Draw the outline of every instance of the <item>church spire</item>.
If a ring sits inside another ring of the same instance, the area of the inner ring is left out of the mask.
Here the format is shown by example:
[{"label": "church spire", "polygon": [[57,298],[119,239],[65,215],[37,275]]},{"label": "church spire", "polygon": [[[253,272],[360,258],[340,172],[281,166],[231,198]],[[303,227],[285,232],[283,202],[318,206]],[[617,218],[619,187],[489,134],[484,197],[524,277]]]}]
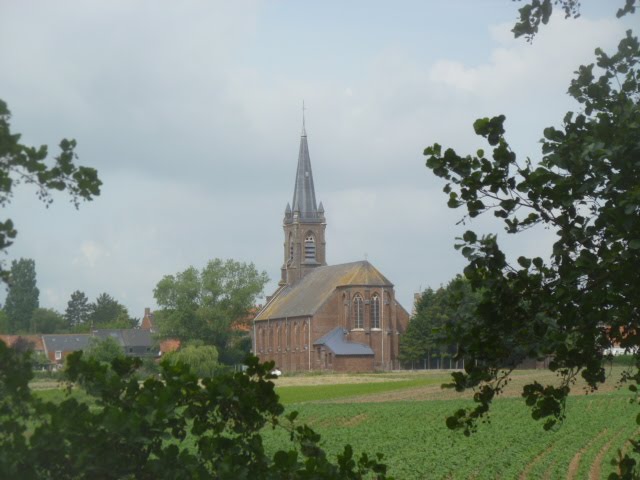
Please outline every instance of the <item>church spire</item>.
[{"label": "church spire", "polygon": [[286,205],[283,225],[285,237],[284,246],[284,260],[281,270],[282,276],[279,285],[292,285],[298,281],[315,268],[327,265],[326,260],[326,248],[325,235],[326,225],[325,212],[321,202],[317,205],[307,139],[303,102],[303,109],[302,128],[292,206]]},{"label": "church spire", "polygon": [[313,178],[310,159],[307,139],[304,112],[304,102],[303,104],[303,121],[296,176],[292,206],[291,206],[294,216],[297,214],[300,221],[318,221],[320,218],[317,207]]}]

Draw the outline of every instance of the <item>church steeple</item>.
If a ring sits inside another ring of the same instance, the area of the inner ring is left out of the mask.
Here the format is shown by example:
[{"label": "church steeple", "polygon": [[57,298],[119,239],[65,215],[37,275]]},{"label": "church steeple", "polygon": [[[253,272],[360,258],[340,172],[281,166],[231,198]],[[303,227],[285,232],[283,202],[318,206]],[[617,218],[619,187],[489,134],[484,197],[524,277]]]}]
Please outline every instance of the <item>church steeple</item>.
[{"label": "church steeple", "polygon": [[318,214],[313,177],[306,133],[303,122],[303,129],[300,143],[297,168],[293,198],[292,209],[294,216],[297,212],[300,221],[310,220],[313,221],[318,218]]},{"label": "church steeple", "polygon": [[326,265],[324,232],[326,227],[324,209],[321,203],[319,209],[316,201],[314,184],[307,138],[303,103],[303,120],[294,190],[292,206],[285,209],[284,225],[285,235],[284,263],[282,269],[282,278],[280,284],[291,284],[303,277],[311,269],[318,266]]}]

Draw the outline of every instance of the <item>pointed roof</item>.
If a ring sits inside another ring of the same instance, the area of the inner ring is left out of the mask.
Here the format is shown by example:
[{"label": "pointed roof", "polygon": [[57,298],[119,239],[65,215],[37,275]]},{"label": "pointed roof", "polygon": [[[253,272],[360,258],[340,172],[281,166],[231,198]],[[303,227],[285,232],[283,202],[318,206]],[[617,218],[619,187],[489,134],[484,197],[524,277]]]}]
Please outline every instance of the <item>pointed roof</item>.
[{"label": "pointed roof", "polygon": [[303,125],[299,151],[298,161],[293,200],[291,208],[294,213],[298,212],[298,217],[300,221],[318,221],[319,219],[312,172],[308,146],[306,131],[303,117]]},{"label": "pointed roof", "polygon": [[363,286],[393,288],[393,284],[372,265],[367,261],[359,261],[340,265],[316,267],[299,281],[292,285],[285,285],[275,293],[273,297],[258,314],[254,320],[262,320],[300,316],[309,316],[315,314],[322,306],[336,288],[344,286]]}]

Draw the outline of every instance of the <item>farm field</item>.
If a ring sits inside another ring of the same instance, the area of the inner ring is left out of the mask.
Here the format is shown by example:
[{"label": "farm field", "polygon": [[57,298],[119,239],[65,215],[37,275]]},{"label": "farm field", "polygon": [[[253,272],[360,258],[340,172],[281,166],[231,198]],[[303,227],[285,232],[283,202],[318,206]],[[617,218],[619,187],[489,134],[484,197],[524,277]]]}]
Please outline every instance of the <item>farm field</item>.
[{"label": "farm field", "polygon": [[[323,448],[331,455],[340,452],[345,444],[351,444],[355,453],[383,453],[391,475],[398,479],[605,479],[615,469],[610,463],[620,449],[629,449],[627,439],[639,431],[634,419],[640,410],[639,405],[630,403],[631,395],[626,389],[618,390],[615,383],[622,370],[617,367],[610,372],[610,380],[598,392],[585,395],[581,385],[577,385],[568,402],[567,419],[560,428],[546,433],[541,423],[533,421],[520,396],[521,386],[535,379],[543,383],[552,383],[555,375],[545,371],[517,371],[505,394],[495,402],[489,422],[482,425],[471,438],[447,430],[444,419],[458,408],[472,404],[469,393],[461,394],[439,387],[450,378],[448,372],[395,372],[386,374],[285,376],[275,380],[276,390],[287,409],[299,411],[298,423],[307,423],[322,435]],[[289,447],[289,435],[285,430],[267,428],[263,431],[266,448],[271,451]],[[37,382],[33,386],[35,395],[46,400],[61,401],[66,394],[52,383]],[[74,390],[74,396],[85,397],[81,391]]]},{"label": "farm field", "polygon": [[[300,414],[298,422],[307,423],[322,435],[325,449],[331,454],[339,452],[346,443],[350,443],[356,452],[383,453],[391,475],[398,479],[604,479],[615,469],[610,463],[620,449],[628,448],[627,440],[638,428],[635,421],[639,406],[629,403],[631,397],[627,390],[616,390],[615,381],[621,370],[615,369],[606,387],[595,393],[584,395],[579,384],[568,402],[568,417],[561,427],[553,431],[544,431],[541,423],[533,421],[519,394],[522,385],[536,378],[540,381],[551,382],[555,377],[548,372],[530,371],[517,371],[514,380],[504,396],[496,401],[489,423],[483,424],[471,439],[450,431],[445,426],[445,418],[456,409],[472,403],[468,396],[441,389],[439,385],[448,379],[447,374],[427,372],[373,375],[370,384],[361,380],[367,376],[336,376],[332,385],[330,376],[314,381],[314,377],[276,379],[277,390],[288,410],[297,410]],[[282,429],[264,432],[268,449],[287,448],[288,434]]]}]

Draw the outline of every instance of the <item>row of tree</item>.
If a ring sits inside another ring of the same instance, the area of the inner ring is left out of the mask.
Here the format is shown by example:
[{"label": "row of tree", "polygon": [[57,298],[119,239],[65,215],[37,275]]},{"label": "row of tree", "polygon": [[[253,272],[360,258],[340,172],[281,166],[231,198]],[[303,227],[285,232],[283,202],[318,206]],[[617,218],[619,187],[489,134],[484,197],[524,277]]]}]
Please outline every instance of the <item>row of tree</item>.
[{"label": "row of tree", "polygon": [[37,286],[35,264],[34,259],[21,259],[12,261],[9,277],[8,293],[4,307],[0,312],[0,333],[18,334],[37,333],[47,334],[56,333],[76,333],[87,332],[94,328],[131,328],[139,322],[130,316],[126,308],[106,292],[101,294],[91,303],[86,294],[78,290],[72,293],[64,314],[49,308],[39,308],[39,290]]},{"label": "row of tree", "polygon": [[[251,343],[247,328],[250,322],[250,314],[269,279],[265,272],[258,272],[254,265],[232,260],[213,259],[201,270],[191,267],[174,275],[168,275],[159,281],[154,291],[154,296],[160,308],[155,312],[159,338],[173,338],[190,345],[192,356],[203,355],[218,359],[225,364],[236,364],[241,362],[250,350]],[[49,308],[40,308],[35,265],[33,259],[21,259],[12,262],[8,293],[4,308],[0,313],[0,332],[13,334],[40,333],[82,333],[98,328],[134,328],[139,322],[130,316],[126,307],[106,293],[102,293],[91,303],[84,291],[73,291],[63,314]],[[216,350],[213,355],[209,346]]]}]

